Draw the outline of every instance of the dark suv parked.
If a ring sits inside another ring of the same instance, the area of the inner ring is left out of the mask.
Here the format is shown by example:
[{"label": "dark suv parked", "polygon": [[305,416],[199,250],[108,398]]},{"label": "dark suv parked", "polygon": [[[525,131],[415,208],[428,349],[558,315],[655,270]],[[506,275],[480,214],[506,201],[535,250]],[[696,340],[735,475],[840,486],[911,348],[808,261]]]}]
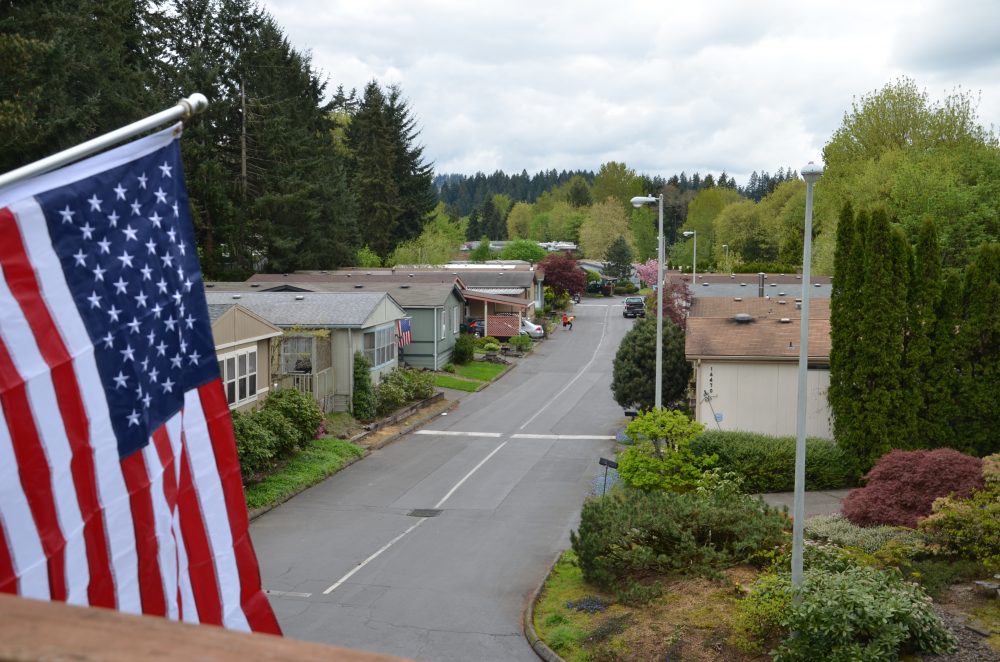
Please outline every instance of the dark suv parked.
[{"label": "dark suv parked", "polygon": [[625,297],[624,306],[623,317],[627,318],[632,317],[645,317],[645,301],[643,297],[635,296]]}]

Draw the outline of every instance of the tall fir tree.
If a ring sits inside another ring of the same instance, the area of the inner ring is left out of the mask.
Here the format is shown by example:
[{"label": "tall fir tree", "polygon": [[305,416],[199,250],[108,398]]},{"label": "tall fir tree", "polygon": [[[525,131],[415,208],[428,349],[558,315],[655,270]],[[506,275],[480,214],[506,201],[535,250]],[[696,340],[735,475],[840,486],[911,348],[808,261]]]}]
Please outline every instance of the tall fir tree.
[{"label": "tall fir tree", "polygon": [[401,210],[398,222],[398,243],[418,237],[437,203],[437,195],[433,185],[433,169],[431,164],[424,163],[423,146],[417,143],[419,132],[416,121],[398,86],[393,85],[388,88],[386,111],[396,146],[397,155],[394,166],[394,175],[399,189]]},{"label": "tall fir tree", "polygon": [[965,448],[960,449],[980,456],[1000,451],[1000,438],[997,431],[1000,426],[1000,244],[988,243],[982,245],[966,268],[961,298],[963,314],[956,340],[956,353],[959,357],[960,382],[958,386],[958,399],[962,408],[953,432]]},{"label": "tall fir tree", "polygon": [[346,135],[351,155],[349,163],[349,180],[360,225],[364,230],[367,245],[383,259],[389,255],[398,242],[403,205],[399,184],[396,178],[399,145],[394,139],[392,120],[387,108],[387,101],[379,85],[374,80],[365,87],[359,107],[348,128]]},{"label": "tall fir tree", "polygon": [[906,267],[908,246],[903,235],[893,229],[885,212],[878,209],[871,214],[863,239],[863,273],[860,324],[853,349],[856,359],[855,381],[863,390],[863,396],[858,404],[857,426],[849,442],[862,470],[870,468],[876,459],[890,450],[908,446],[907,434],[911,433],[912,414],[907,410],[908,402],[902,393],[903,377],[902,359],[907,298]]},{"label": "tall fir tree", "polygon": [[943,388],[947,380],[943,373],[950,368],[950,364],[942,365],[938,364],[934,349],[938,310],[940,306],[942,279],[941,255],[935,225],[931,219],[926,219],[921,228],[913,256],[905,358],[906,380],[905,388],[916,400],[916,415],[919,423],[916,427],[912,448],[934,448],[946,444],[948,426],[947,421],[935,420],[930,414],[930,403],[941,397],[950,397],[951,393]]},{"label": "tall fir tree", "polygon": [[863,272],[863,250],[861,236],[868,217],[864,214],[855,215],[849,203],[842,208],[837,229],[834,263],[836,277],[832,280],[830,321],[831,327],[830,378],[828,398],[833,418],[835,437],[841,445],[852,449],[862,444],[858,432],[860,399],[864,396],[861,386],[857,380],[857,355],[854,350],[860,333]]}]

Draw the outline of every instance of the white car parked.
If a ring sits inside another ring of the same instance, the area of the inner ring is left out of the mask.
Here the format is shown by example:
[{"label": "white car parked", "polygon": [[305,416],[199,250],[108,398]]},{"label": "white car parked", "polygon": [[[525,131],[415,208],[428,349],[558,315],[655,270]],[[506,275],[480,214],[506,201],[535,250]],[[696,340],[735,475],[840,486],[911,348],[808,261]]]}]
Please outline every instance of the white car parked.
[{"label": "white car parked", "polygon": [[536,324],[525,318],[522,318],[521,323],[521,333],[534,339],[538,339],[544,337],[544,330],[542,326]]}]

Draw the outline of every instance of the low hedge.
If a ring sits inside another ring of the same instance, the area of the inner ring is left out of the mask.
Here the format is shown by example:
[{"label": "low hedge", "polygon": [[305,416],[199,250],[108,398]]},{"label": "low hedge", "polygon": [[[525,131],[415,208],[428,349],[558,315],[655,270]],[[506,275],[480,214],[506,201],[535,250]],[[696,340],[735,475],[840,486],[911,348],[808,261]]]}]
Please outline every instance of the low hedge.
[{"label": "low hedge", "polygon": [[[778,437],[756,433],[737,431],[704,431],[693,439],[690,446],[691,450],[700,455],[717,455],[716,466],[723,472],[735,472],[744,478],[744,489],[752,493],[785,492],[794,490],[794,467],[796,439],[792,437]],[[851,461],[833,441],[819,438],[806,438],[806,490],[837,489],[856,486],[859,474]]]}]

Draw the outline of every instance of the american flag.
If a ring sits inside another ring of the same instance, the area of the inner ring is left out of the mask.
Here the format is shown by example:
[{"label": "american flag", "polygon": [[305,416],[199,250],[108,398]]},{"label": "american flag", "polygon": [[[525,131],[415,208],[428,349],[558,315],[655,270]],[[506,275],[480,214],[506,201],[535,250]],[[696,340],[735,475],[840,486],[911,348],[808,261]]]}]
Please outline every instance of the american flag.
[{"label": "american flag", "polygon": [[178,126],[62,169],[0,191],[0,547],[0,591],[32,598],[111,608],[236,629],[280,633],[277,622],[261,588],[259,570],[251,542],[230,416],[219,376],[181,170]]},{"label": "american flag", "polygon": [[412,342],[412,336],[409,318],[402,318],[397,321],[397,326],[398,346],[401,348],[406,346]]}]

